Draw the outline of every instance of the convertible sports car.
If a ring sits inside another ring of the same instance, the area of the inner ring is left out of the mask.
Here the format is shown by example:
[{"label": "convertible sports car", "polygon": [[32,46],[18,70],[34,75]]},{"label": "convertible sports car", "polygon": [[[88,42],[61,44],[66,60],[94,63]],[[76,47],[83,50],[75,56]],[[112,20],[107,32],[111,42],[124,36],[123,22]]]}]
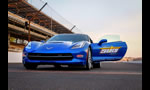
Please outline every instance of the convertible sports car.
[{"label": "convertible sports car", "polygon": [[35,68],[39,65],[43,65],[47,64],[49,65],[53,65],[56,67],[60,67],[60,65],[77,66],[75,67],[82,66],[86,69],[89,70],[93,68],[100,68],[101,66],[100,62],[103,61],[116,61],[122,59],[125,54],[127,50],[127,46],[125,42],[121,41],[109,42],[108,43],[106,39],[103,39],[97,43],[93,43],[89,36],[84,34],[60,34],[52,37],[48,40],[44,42],[40,42],[34,41],[29,42],[27,46],[24,48],[23,53],[23,64],[26,69],[37,69]]}]

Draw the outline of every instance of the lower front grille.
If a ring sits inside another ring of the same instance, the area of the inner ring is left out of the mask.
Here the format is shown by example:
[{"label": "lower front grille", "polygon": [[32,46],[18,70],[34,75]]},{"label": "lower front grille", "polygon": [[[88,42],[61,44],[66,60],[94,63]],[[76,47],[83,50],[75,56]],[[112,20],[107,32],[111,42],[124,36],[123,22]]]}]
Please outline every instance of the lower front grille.
[{"label": "lower front grille", "polygon": [[72,60],[73,57],[72,54],[68,53],[62,53],[64,54],[60,53],[56,54],[44,53],[28,53],[28,58],[31,60]]}]

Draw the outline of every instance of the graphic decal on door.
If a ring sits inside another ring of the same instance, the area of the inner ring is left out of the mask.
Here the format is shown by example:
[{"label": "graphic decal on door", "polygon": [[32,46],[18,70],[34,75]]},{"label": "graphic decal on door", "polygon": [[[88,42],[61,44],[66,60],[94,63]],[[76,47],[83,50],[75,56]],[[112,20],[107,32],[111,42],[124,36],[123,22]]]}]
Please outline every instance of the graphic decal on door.
[{"label": "graphic decal on door", "polygon": [[121,47],[116,47],[110,46],[112,47],[104,47],[100,48],[101,50],[100,49],[100,54],[106,54],[113,53],[117,53]]}]

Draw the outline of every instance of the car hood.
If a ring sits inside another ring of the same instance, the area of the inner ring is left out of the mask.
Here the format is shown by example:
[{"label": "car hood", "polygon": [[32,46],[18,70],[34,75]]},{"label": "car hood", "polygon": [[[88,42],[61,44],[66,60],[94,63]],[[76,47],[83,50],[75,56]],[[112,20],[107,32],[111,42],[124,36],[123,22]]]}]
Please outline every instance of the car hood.
[{"label": "car hood", "polygon": [[77,44],[72,42],[66,41],[56,41],[58,42],[54,41],[56,42],[51,42],[41,43],[37,45],[37,44],[32,43],[32,52],[39,53],[40,51],[40,53],[44,52],[48,52],[51,51],[49,52],[54,51],[59,51],[57,50],[61,51],[70,49],[74,44]]}]

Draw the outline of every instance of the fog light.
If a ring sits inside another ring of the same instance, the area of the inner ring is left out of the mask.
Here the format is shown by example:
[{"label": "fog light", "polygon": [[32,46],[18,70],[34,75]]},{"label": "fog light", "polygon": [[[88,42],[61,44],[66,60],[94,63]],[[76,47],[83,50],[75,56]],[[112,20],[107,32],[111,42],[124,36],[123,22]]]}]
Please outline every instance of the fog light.
[{"label": "fog light", "polygon": [[80,54],[75,57],[81,58],[84,56]]}]

